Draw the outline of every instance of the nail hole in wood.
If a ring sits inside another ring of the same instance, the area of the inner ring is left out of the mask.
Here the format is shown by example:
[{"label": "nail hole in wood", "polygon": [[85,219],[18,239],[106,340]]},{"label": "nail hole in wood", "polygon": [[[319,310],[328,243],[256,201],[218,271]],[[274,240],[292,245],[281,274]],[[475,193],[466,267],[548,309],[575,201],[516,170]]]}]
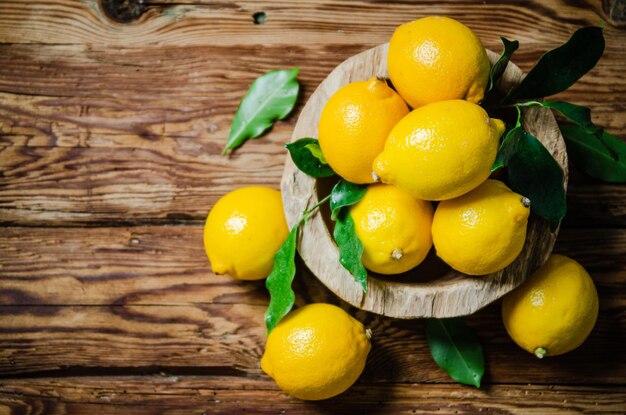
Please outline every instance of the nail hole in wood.
[{"label": "nail hole in wood", "polygon": [[261,25],[265,23],[266,19],[266,13],[262,11],[260,12],[258,12],[254,13],[252,17],[253,17],[254,24]]},{"label": "nail hole in wood", "polygon": [[144,0],[100,0],[101,7],[105,15],[112,20],[119,23],[129,23],[139,18],[145,10],[145,4]]}]

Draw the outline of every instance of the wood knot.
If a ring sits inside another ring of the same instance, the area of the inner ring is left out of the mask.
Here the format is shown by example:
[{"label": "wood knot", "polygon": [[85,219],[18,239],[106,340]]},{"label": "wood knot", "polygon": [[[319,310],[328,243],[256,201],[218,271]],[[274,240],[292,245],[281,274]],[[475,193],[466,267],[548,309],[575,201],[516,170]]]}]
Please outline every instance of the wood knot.
[{"label": "wood knot", "polygon": [[129,23],[139,18],[144,13],[146,6],[144,0],[100,0],[102,9],[107,17],[112,20],[119,23]]}]

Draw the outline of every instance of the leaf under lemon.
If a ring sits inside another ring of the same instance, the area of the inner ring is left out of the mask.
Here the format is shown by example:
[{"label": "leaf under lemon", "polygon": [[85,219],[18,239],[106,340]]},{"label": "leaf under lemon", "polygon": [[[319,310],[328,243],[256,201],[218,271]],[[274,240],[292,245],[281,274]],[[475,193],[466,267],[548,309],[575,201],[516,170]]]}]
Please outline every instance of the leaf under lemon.
[{"label": "leaf under lemon", "polygon": [[349,212],[344,210],[339,215],[336,221],[333,235],[339,249],[340,255],[340,262],[342,266],[350,272],[361,286],[364,292],[367,292],[367,271],[363,265],[361,259],[364,249],[363,245],[356,235],[355,224]]},{"label": "leaf under lemon", "polygon": [[451,376],[455,381],[479,388],[484,372],[484,359],[482,347],[477,337],[465,324],[461,319],[455,318],[439,319],[431,318],[426,321],[426,335],[430,350],[435,362]]},{"label": "leaf under lemon", "polygon": [[318,143],[317,139],[307,137],[299,139],[291,143],[285,145],[289,152],[292,160],[298,169],[311,177],[320,178],[333,176],[335,173],[331,167],[326,163]]},{"label": "leaf under lemon", "polygon": [[290,70],[273,70],[262,75],[253,82],[241,102],[233,120],[226,145],[222,155],[241,146],[248,139],[258,137],[273,126],[274,122],[285,118],[293,109],[297,99],[299,90],[299,84],[296,78],[300,68],[295,68]]},{"label": "leaf under lemon", "polygon": [[266,280],[266,287],[270,294],[270,302],[265,314],[265,320],[268,333],[272,331],[282,318],[289,313],[293,306],[295,301],[295,294],[292,288],[292,283],[296,271],[295,262],[296,242],[298,230],[301,222],[298,222],[291,230],[287,238],[275,254],[273,268]]},{"label": "leaf under lemon", "polygon": [[331,194],[330,204],[331,214],[331,220],[337,220],[340,210],[344,207],[350,206],[355,204],[363,198],[367,190],[367,185],[355,184],[342,179],[333,187]]}]

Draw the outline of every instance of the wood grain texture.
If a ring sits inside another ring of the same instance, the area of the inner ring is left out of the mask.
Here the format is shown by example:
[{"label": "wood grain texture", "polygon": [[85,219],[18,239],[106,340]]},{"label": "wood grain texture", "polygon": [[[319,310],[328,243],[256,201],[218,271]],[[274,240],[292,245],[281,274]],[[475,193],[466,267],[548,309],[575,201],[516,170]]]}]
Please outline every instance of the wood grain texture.
[{"label": "wood grain texture", "polygon": [[[211,303],[265,305],[267,301],[267,293],[263,282],[241,282],[228,277],[213,274],[203,248],[201,226],[137,226],[133,227],[98,228],[16,227],[4,228],[0,234],[0,298],[3,305],[29,306],[36,305],[182,305]],[[607,302],[624,295],[624,288],[618,285],[626,281],[626,229],[572,229],[564,228],[554,250],[577,259],[594,277]],[[337,298],[320,283],[311,283],[310,272],[298,261],[299,274],[305,279],[296,278],[297,294],[308,301],[327,301]]]},{"label": "wood grain texture", "polygon": [[[258,364],[264,345],[263,313],[267,303],[267,294],[262,283],[241,282],[212,274],[201,244],[202,226],[155,227],[77,228],[5,228],[0,236],[0,297],[5,306],[0,308],[0,374],[76,369],[117,368],[122,374],[157,367],[195,367],[213,373],[232,370],[260,376]],[[511,382],[597,384],[626,383],[626,362],[621,351],[625,339],[626,229],[563,229],[556,246],[556,251],[573,257],[589,270],[598,287],[601,309],[598,324],[588,341],[577,351],[561,357],[540,361],[513,344],[501,325],[498,304],[487,308],[468,320],[483,340],[488,367],[486,383]],[[348,309],[374,331],[374,347],[363,378],[371,382],[449,382],[448,378],[431,360],[423,333],[423,322],[395,320]],[[300,272],[294,284],[298,305],[316,302],[328,302],[346,307],[299,264]]]},{"label": "wood grain texture", "polygon": [[[488,370],[480,391],[454,384],[433,362],[426,347],[422,321],[394,320],[356,311],[338,300],[300,265],[295,285],[298,305],[318,301],[340,304],[375,330],[375,344],[365,372],[356,387],[329,402],[309,403],[289,399],[257,368],[265,337],[262,316],[268,298],[262,283],[241,283],[211,274],[201,244],[202,221],[217,199],[231,189],[253,183],[278,188],[286,153],[282,145],[288,141],[302,106],[331,69],[350,56],[387,41],[396,25],[427,14],[446,14],[472,26],[489,49],[500,51],[500,35],[522,42],[512,60],[526,72],[543,52],[562,43],[580,26],[598,24],[603,15],[601,0],[507,2],[462,0],[429,2],[391,1],[272,0],[268,1],[150,0],[143,15],[130,24],[113,23],[104,16],[97,0],[0,0],[0,350],[0,414],[41,414],[338,413],[605,413],[624,414],[626,367],[623,350],[625,328],[626,186],[601,184],[573,169],[568,192],[568,214],[555,249],[577,259],[590,270],[599,288],[601,307],[598,325],[584,346],[567,355],[539,361],[513,344],[502,328],[497,303],[467,319],[484,343]],[[227,160],[219,157],[234,113],[250,82],[266,70],[299,66],[303,93],[292,117],[278,124],[263,139],[251,141]],[[626,31],[609,25],[604,29],[608,47],[598,66],[559,98],[591,107],[594,121],[626,140]],[[267,19],[264,25],[253,25],[252,13],[265,10]]]},{"label": "wood grain texture", "polygon": [[546,414],[603,414],[622,415],[625,409],[626,391],[625,386],[605,387],[587,387],[520,385],[498,385],[479,390],[458,385],[399,385],[395,386],[375,385],[359,382],[346,393],[330,400],[318,402],[299,401],[286,396],[271,382],[259,379],[199,376],[180,376],[164,374],[160,376],[55,378],[0,381],[0,410],[3,414],[62,415],[93,413],[102,414],[165,415],[212,414],[326,414],[347,413],[390,414],[436,414],[449,415],[486,413],[535,415]]}]

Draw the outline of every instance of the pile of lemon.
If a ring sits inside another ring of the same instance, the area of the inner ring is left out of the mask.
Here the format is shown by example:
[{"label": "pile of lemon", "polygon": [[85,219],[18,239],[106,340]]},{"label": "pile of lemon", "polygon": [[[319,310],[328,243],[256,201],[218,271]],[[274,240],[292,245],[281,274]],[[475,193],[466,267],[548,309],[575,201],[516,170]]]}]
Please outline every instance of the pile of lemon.
[{"label": "pile of lemon", "polygon": [[[505,123],[490,117],[480,105],[488,82],[490,66],[485,49],[477,36],[465,25],[447,17],[424,17],[398,27],[390,40],[387,64],[392,87],[383,79],[374,78],[348,84],[337,91],[327,102],[319,119],[318,143],[330,167],[348,182],[369,185],[364,197],[348,211],[355,223],[355,233],[364,246],[362,261],[366,269],[383,274],[400,274],[420,265],[434,245],[435,253],[453,269],[476,277],[497,272],[515,261],[524,246],[531,201],[508,188],[502,181],[489,179]],[[289,314],[269,335],[261,366],[287,393],[302,399],[325,399],[343,392],[359,377],[370,349],[369,333],[361,324],[338,307],[314,303]],[[503,319],[508,332],[520,346],[538,356],[562,354],[579,346],[590,333],[598,314],[598,298],[593,282],[584,269],[571,259],[556,255],[504,300]],[[272,269],[273,255],[288,235],[279,191],[251,186],[225,195],[214,207],[207,218],[204,237],[205,247],[214,271],[243,279],[264,279]]]}]

